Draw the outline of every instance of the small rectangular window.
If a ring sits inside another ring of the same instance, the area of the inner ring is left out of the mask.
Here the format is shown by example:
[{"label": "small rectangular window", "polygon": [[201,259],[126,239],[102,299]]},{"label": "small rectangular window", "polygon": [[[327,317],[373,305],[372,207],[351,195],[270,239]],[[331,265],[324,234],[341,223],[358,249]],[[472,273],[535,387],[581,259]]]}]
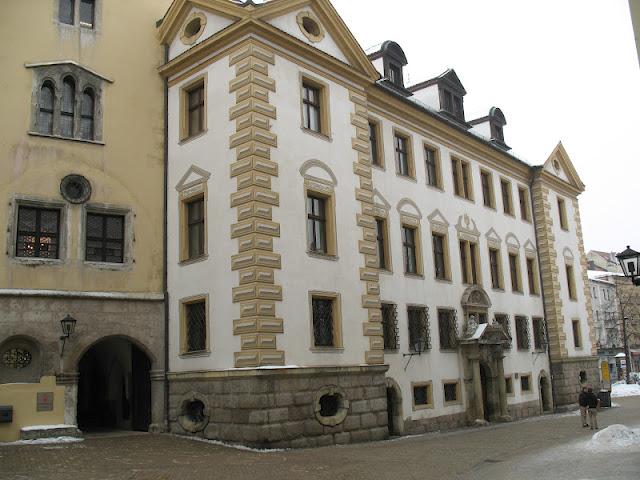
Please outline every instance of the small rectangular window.
[{"label": "small rectangular window", "polygon": [[427,184],[437,188],[441,188],[440,182],[439,161],[437,151],[433,148],[425,145],[425,160],[427,180]]},{"label": "small rectangular window", "polygon": [[575,348],[577,349],[582,348],[581,330],[580,325],[580,320],[573,320],[572,323],[572,328],[574,343]]},{"label": "small rectangular window", "polygon": [[388,69],[389,80],[395,85],[402,87],[404,86],[404,83],[402,73],[400,66],[390,63]]},{"label": "small rectangular window", "polygon": [[531,221],[531,211],[530,211],[528,190],[522,187],[518,188],[519,195],[519,199],[521,219],[525,221]]},{"label": "small rectangular window", "polygon": [[445,350],[455,350],[457,347],[458,337],[456,316],[454,310],[438,310],[438,321],[439,333],[440,349]]},{"label": "small rectangular window", "polygon": [[321,106],[321,93],[319,88],[303,82],[303,124],[304,128],[319,133],[322,131]]},{"label": "small rectangular window", "polygon": [[387,229],[386,220],[381,218],[376,218],[376,241],[378,257],[378,267],[383,270],[389,270],[389,257],[387,249]]},{"label": "small rectangular window", "polygon": [[522,293],[522,283],[520,275],[519,255],[513,253],[509,253],[509,262],[510,272],[512,291],[515,292]]},{"label": "small rectangular window", "polygon": [[204,198],[202,197],[190,201],[186,204],[187,214],[187,227],[188,259],[195,259],[205,254],[205,209]]},{"label": "small rectangular window", "polygon": [[183,353],[195,353],[202,352],[207,350],[207,304],[206,300],[201,299],[199,300],[183,304],[184,314],[184,344]]},{"label": "small rectangular window", "polygon": [[502,197],[504,212],[509,215],[514,215],[513,208],[511,190],[511,185],[509,181],[503,179],[500,183],[501,183],[501,187]]},{"label": "small rectangular window", "polygon": [[528,350],[530,347],[530,337],[528,321],[527,317],[521,316],[515,316],[516,332],[516,338],[517,348],[521,350]]},{"label": "small rectangular window", "polygon": [[434,233],[432,235],[433,252],[435,275],[436,279],[443,280],[449,280],[450,276],[448,267],[447,250],[446,239],[445,235]]},{"label": "small rectangular window", "polygon": [[573,266],[569,265],[566,265],[566,276],[569,299],[573,300],[577,300],[574,272]]},{"label": "small rectangular window", "polygon": [[527,268],[527,272],[529,288],[529,293],[532,295],[538,295],[539,293],[537,268],[535,259],[530,257],[526,259]]},{"label": "small rectangular window", "polygon": [[514,394],[513,385],[513,380],[511,376],[506,376],[508,377],[505,377],[505,388],[507,395],[512,395]]},{"label": "small rectangular window", "polygon": [[558,210],[559,214],[560,226],[562,230],[568,230],[568,224],[566,208],[565,202],[562,198],[558,198]]},{"label": "small rectangular window", "polygon": [[84,27],[90,28],[94,28],[95,16],[95,0],[80,0],[80,25]]},{"label": "small rectangular window", "polygon": [[431,383],[417,384],[413,384],[413,405],[415,410],[422,408],[427,408],[433,405],[432,398]]},{"label": "small rectangular window", "polygon": [[445,382],[443,386],[444,394],[444,400],[445,404],[453,403],[457,403],[460,401],[459,382]]},{"label": "small rectangular window", "polygon": [[495,199],[493,189],[493,185],[492,174],[487,171],[481,170],[481,180],[484,206],[491,208],[495,208]]},{"label": "small rectangular window", "polygon": [[340,340],[340,334],[338,298],[336,295],[332,297],[321,295],[313,295],[311,300],[313,337],[313,345],[317,348],[337,348],[341,347]]},{"label": "small rectangular window", "polygon": [[386,303],[381,303],[381,310],[383,330],[384,349],[393,351],[399,349],[399,336],[397,314],[397,305]]},{"label": "small rectangular window", "polygon": [[417,233],[415,228],[402,225],[402,236],[403,250],[405,273],[410,274],[419,274],[418,268],[417,241]]},{"label": "small rectangular window", "polygon": [[60,0],[59,7],[59,22],[70,25],[74,25],[75,7],[75,0]]},{"label": "small rectangular window", "polygon": [[110,263],[123,263],[124,259],[124,239],[125,217],[122,215],[116,215],[92,213],[87,213],[86,220],[86,241],[85,256],[87,261]]},{"label": "small rectangular window", "polygon": [[502,289],[503,287],[502,272],[500,256],[499,250],[493,248],[489,248],[489,255],[491,276],[492,288],[497,289]]},{"label": "small rectangular window", "polygon": [[370,120],[368,123],[369,133],[369,138],[371,159],[372,165],[382,167],[381,150],[379,140],[379,124]]},{"label": "small rectangular window", "polygon": [[522,375],[520,376],[521,390],[523,392],[530,392],[532,391],[531,386],[531,379],[530,375]]},{"label": "small rectangular window", "polygon": [[407,309],[409,337],[409,349],[413,352],[422,352],[431,348],[429,330],[429,324],[428,309],[424,307],[409,306]]},{"label": "small rectangular window", "polygon": [[59,258],[60,224],[60,210],[27,206],[20,205],[18,209],[17,231],[16,242],[16,257],[39,258],[55,259]]},{"label": "small rectangular window", "polygon": [[328,254],[327,243],[327,227],[326,204],[326,199],[311,195],[307,195],[307,229],[308,251],[323,254]]},{"label": "small rectangular window", "polygon": [[395,150],[396,166],[397,173],[402,176],[408,177],[412,177],[412,170],[410,162],[410,154],[409,139],[406,137],[396,133],[394,139]]}]

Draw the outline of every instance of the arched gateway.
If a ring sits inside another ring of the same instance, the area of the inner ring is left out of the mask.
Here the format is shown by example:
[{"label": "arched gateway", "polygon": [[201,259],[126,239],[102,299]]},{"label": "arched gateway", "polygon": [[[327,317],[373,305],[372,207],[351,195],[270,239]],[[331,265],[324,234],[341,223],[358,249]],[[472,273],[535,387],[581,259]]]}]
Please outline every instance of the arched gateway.
[{"label": "arched gateway", "polygon": [[506,387],[503,362],[504,356],[504,348],[510,340],[503,328],[497,323],[489,322],[488,311],[491,306],[490,298],[480,286],[471,286],[464,293],[461,300],[462,309],[464,313],[463,330],[460,341],[460,349],[463,360],[467,404],[468,420],[505,421],[511,420],[508,414]]}]

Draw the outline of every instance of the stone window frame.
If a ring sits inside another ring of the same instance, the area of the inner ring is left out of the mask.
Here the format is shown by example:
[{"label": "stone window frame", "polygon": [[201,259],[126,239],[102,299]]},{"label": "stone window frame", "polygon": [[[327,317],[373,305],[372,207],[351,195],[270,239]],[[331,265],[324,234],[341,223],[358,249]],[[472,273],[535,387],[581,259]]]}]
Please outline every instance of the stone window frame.
[{"label": "stone window frame", "polygon": [[[405,180],[416,181],[416,172],[413,139],[412,135],[407,131],[394,126],[392,130],[393,134],[393,151],[396,176]],[[400,173],[399,165],[396,147],[396,139],[399,138],[405,140],[406,148],[407,166],[408,174],[404,175]]]},{"label": "stone window frame", "polygon": [[381,272],[392,273],[393,271],[392,263],[391,241],[390,236],[388,215],[386,213],[384,216],[376,214],[374,216],[374,220],[376,223],[376,248],[378,248],[377,236],[378,236],[377,228],[378,222],[382,222],[382,228],[383,248],[385,257],[385,261],[383,265],[378,264],[378,268]]},{"label": "stone window frame", "polygon": [[[321,23],[317,17],[311,10],[305,10],[298,13],[296,17],[296,21],[302,33],[310,42],[315,43],[321,42],[325,36],[325,30]],[[308,19],[315,23],[318,29],[317,35],[310,31],[305,27],[304,22]]]},{"label": "stone window frame", "polygon": [[[520,209],[520,214],[523,221],[528,223],[532,223],[532,216],[530,196],[529,190],[526,186],[518,185],[518,194]],[[524,211],[522,210],[524,206]]]},{"label": "stone window frame", "polygon": [[[183,265],[201,262],[208,258],[208,190],[206,182],[198,182],[198,184],[194,185],[179,192],[179,264]],[[204,237],[203,254],[191,258],[189,255],[189,240],[188,207],[189,203],[202,199],[204,204]]]},{"label": "stone window frame", "polygon": [[[328,260],[338,260],[338,247],[336,221],[336,201],[335,184],[320,178],[306,176],[304,180],[304,218],[306,247],[305,251],[309,257]],[[309,195],[324,200],[325,216],[325,226],[326,252],[313,251],[309,249],[309,240],[307,237],[307,228],[306,226],[308,221],[307,200]]]},{"label": "stone window frame", "polygon": [[[102,270],[119,271],[131,271],[135,262],[133,254],[135,241],[135,234],[133,226],[135,215],[131,208],[112,204],[98,203],[86,203],[82,205],[81,222],[81,236],[78,248],[78,258],[82,261],[85,266]],[[86,245],[87,223],[87,215],[90,213],[105,215],[118,215],[124,217],[123,256],[123,262],[119,263],[101,262],[86,260]]]},{"label": "stone window frame", "polygon": [[[523,294],[524,292],[522,277],[521,260],[519,247],[507,244],[509,268],[511,288],[512,293]],[[511,258],[515,258],[515,279],[511,268]],[[514,286],[514,279],[516,284]]]},{"label": "stone window frame", "polygon": [[[209,294],[201,294],[182,298],[179,301],[180,337],[180,350],[179,357],[183,359],[190,358],[207,357],[211,355],[211,348],[210,344],[211,334],[211,328],[210,324],[211,320],[210,310],[211,308]],[[188,305],[203,302],[205,303],[205,350],[191,352],[187,351],[187,319],[186,310]]]},{"label": "stone window frame", "polygon": [[[180,86],[179,101],[179,145],[183,144],[206,135],[208,131],[208,73],[206,72],[187,81]],[[191,135],[189,132],[189,94],[201,86],[203,87],[204,103],[204,107],[202,127],[201,131]]]},{"label": "stone window frame", "polygon": [[567,290],[567,294],[570,301],[574,302],[578,302],[578,295],[576,287],[575,272],[573,261],[570,262],[566,257],[565,260],[565,274]]},{"label": "stone window frame", "polygon": [[[24,195],[16,195],[10,200],[9,205],[10,212],[8,217],[7,234],[7,255],[9,256],[11,263],[23,265],[36,266],[46,265],[53,266],[59,266],[65,264],[68,258],[68,249],[70,245],[70,228],[69,224],[70,218],[69,205],[65,202],[61,200]],[[58,252],[58,258],[42,258],[20,257],[16,256],[18,224],[18,212],[20,206],[48,209],[55,209],[60,211],[58,239],[59,239]]]},{"label": "stone window frame", "polygon": [[[411,382],[411,391],[412,407],[413,411],[416,411],[430,409],[434,409],[433,390],[433,383],[430,379],[429,381],[417,382]],[[415,404],[415,388],[422,388],[427,387],[427,404]]]},{"label": "stone window frame", "polygon": [[[371,167],[379,169],[385,172],[386,166],[384,150],[383,127],[381,120],[370,116],[368,118],[368,122],[369,128],[373,126],[374,135],[376,140],[377,156],[374,162],[373,153],[374,152],[370,152],[371,160]],[[369,131],[369,144],[371,141],[371,135]]]},{"label": "stone window frame", "polygon": [[[510,375],[505,375],[505,387],[506,395],[509,397],[515,397],[515,390],[513,380],[513,374],[508,374]],[[509,387],[508,389],[509,383],[511,385],[511,389],[509,392]]]},{"label": "stone window frame", "polygon": [[[508,216],[515,218],[515,212],[513,200],[513,195],[512,182],[508,178],[504,177],[500,177],[501,198],[503,206],[503,213]],[[508,200],[505,204],[505,197]]]},{"label": "stone window frame", "polygon": [[[483,206],[490,209],[495,211],[496,209],[495,191],[493,179],[493,173],[489,170],[484,168],[480,168],[481,184],[481,190],[483,194]],[[488,180],[488,198],[485,198],[485,193],[483,188],[482,181],[483,175],[486,175]],[[488,204],[486,203],[488,199]]]},{"label": "stone window frame", "polygon": [[[531,343],[531,327],[529,322],[529,318],[525,315],[516,314],[512,317],[514,317],[514,325],[516,345],[516,349],[521,352],[530,351],[532,346]],[[525,329],[523,332],[519,332],[518,325],[523,324]],[[522,336],[519,334],[522,333]]]},{"label": "stone window frame", "polygon": [[[313,290],[308,293],[310,343],[310,351],[314,353],[340,353],[344,351],[343,341],[342,322],[341,294],[336,292]],[[317,346],[315,344],[313,309],[313,299],[332,300],[333,339],[334,345],[329,347]]]},{"label": "stone window frame", "polygon": [[[314,394],[313,408],[316,419],[322,425],[330,427],[334,427],[343,423],[349,413],[350,403],[345,391],[341,387],[334,385],[329,385],[321,388]],[[336,415],[328,417],[321,416],[321,410],[320,399],[326,395],[336,395],[340,397],[341,402]]]},{"label": "stone window frame", "polygon": [[[320,79],[305,72],[299,72],[300,108],[300,127],[303,132],[331,142],[331,134],[330,95],[330,87],[328,83]],[[306,127],[304,123],[304,86],[306,85],[318,90],[319,99],[320,121],[320,128],[318,132]]]},{"label": "stone window frame", "polygon": [[[31,115],[28,134],[34,136],[86,143],[100,145],[104,145],[104,97],[106,84],[113,84],[113,81],[73,61],[63,61],[61,62],[51,62],[26,64],[25,67],[33,71],[31,107]],[[62,136],[60,124],[63,82],[70,76],[75,83],[74,117],[73,136]],[[52,133],[44,133],[39,130],[38,120],[40,108],[40,91],[45,83],[49,83],[54,89],[53,122]],[[82,98],[87,89],[92,90],[94,107],[93,116],[93,139],[81,138]]]},{"label": "stone window frame", "polygon": [[70,24],[60,21],[60,6],[61,0],[55,0],[55,5],[53,11],[53,21],[59,26],[63,28],[76,29],[80,29],[84,34],[91,33],[96,33],[101,31],[102,19],[102,6],[103,2],[100,0],[94,0],[94,13],[93,24],[89,25],[80,21],[80,0],[74,0],[74,19],[73,24]]},{"label": "stone window frame", "polygon": [[[402,214],[400,220],[400,233],[403,256],[403,272],[405,277],[420,278],[424,278],[424,268],[422,250],[422,242],[421,227],[419,219],[414,218],[406,214]],[[403,229],[410,229],[414,231],[414,242],[416,270],[416,273],[407,272],[407,259],[405,253],[404,241],[402,241]]]},{"label": "stone window frame", "polygon": [[[442,382],[443,404],[445,407],[457,405],[462,405],[463,403],[461,385],[460,379],[443,379]],[[456,400],[452,401],[447,401],[445,398],[445,385],[450,385],[455,383],[456,387]]]},{"label": "stone window frame", "polygon": [[559,221],[559,225],[561,229],[566,232],[570,231],[569,230],[569,226],[566,203],[563,197],[557,196],[557,205]]},{"label": "stone window frame", "polygon": [[[460,336],[458,328],[458,313],[455,307],[448,306],[438,306],[436,309],[436,316],[438,324],[438,336],[439,348],[440,352],[451,353],[457,353],[458,349],[458,343],[460,339]],[[449,312],[450,316],[449,319],[452,323],[451,327],[453,327],[455,338],[453,344],[449,346],[452,348],[443,347],[442,336],[440,325],[440,312]]]},{"label": "stone window frame", "polygon": [[[454,196],[460,199],[466,200],[475,204],[475,199],[472,174],[471,162],[462,158],[459,155],[450,155],[452,171],[452,178],[454,186]],[[465,184],[464,167],[466,167],[467,175],[467,181]]]},{"label": "stone window frame", "polygon": [[[525,373],[521,373],[519,376],[520,384],[520,388],[521,394],[525,395],[526,394],[533,394],[534,392],[534,388],[532,380],[533,376],[532,377],[532,372],[527,372]],[[528,378],[529,380],[529,389],[527,390],[522,389],[522,379],[524,378]]]},{"label": "stone window frame", "polygon": [[[5,373],[1,378],[8,379],[8,382],[0,382],[0,385],[8,383],[32,383],[36,384],[39,383],[43,372],[44,360],[41,343],[31,337],[20,335],[15,335],[3,340],[0,344],[0,372],[9,370],[9,374]],[[22,349],[28,351],[31,356],[31,361],[26,367],[19,369],[12,369],[4,364],[3,359],[5,353],[13,349]]]},{"label": "stone window frame", "polygon": [[[525,262],[527,266],[527,276],[529,287],[529,295],[534,296],[540,296],[540,285],[538,264],[537,255],[533,252],[525,251]],[[533,289],[531,288],[530,275],[533,280]],[[530,273],[529,264],[532,268],[532,271]]]},{"label": "stone window frame", "polygon": [[575,350],[580,350],[584,349],[584,344],[582,336],[582,327],[581,322],[579,318],[572,318],[571,322],[572,334],[573,342]]},{"label": "stone window frame", "polygon": [[[502,241],[495,231],[492,229],[485,235],[487,242],[487,247],[490,277],[491,285],[493,290],[503,292],[505,291],[504,275],[502,249]],[[497,274],[498,286],[496,287],[493,282],[493,273],[491,263],[491,251],[495,251],[497,258],[497,266],[498,270]]]},{"label": "stone window frame", "polygon": [[[196,42],[203,34],[207,24],[207,19],[206,15],[202,12],[198,11],[193,11],[186,19],[181,30],[180,37],[181,42],[185,45],[190,46],[196,43]],[[200,22],[199,30],[192,35],[188,35],[187,31],[187,27],[195,20],[199,20]]]},{"label": "stone window frame", "polygon": [[[427,187],[443,192],[444,190],[444,183],[442,174],[441,151],[439,147],[437,147],[433,144],[423,140],[423,149],[425,164],[425,183]],[[427,165],[427,151],[432,151],[434,155],[434,161],[436,173],[436,180],[435,184],[429,184],[429,175]]]}]

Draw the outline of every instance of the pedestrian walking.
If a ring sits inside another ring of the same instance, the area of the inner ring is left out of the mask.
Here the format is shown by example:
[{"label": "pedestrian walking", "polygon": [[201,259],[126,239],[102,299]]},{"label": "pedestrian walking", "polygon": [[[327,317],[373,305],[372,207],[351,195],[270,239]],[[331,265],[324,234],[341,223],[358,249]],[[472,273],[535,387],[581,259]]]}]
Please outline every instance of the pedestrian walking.
[{"label": "pedestrian walking", "polygon": [[583,386],[579,395],[578,403],[579,403],[581,417],[582,423],[582,427],[588,427],[587,419],[588,405],[587,387]]},{"label": "pedestrian walking", "polygon": [[587,390],[587,401],[588,405],[589,421],[591,426],[591,430],[598,429],[597,415],[600,407],[601,401],[594,392],[593,394],[593,388],[589,387]]}]

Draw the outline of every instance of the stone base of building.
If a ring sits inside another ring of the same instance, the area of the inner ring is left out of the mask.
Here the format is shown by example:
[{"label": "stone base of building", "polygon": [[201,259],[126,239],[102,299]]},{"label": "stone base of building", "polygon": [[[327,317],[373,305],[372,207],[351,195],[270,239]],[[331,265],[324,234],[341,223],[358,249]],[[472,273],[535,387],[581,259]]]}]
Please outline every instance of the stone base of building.
[{"label": "stone base of building", "polygon": [[576,403],[582,385],[591,385],[597,392],[600,388],[600,373],[598,357],[577,357],[553,361],[551,366],[552,380],[555,396],[556,407],[559,407]]},{"label": "stone base of building", "polygon": [[331,367],[173,373],[169,375],[169,429],[174,433],[262,448],[300,448],[381,440],[388,437],[388,425],[385,374],[388,366],[359,366],[355,367]]},{"label": "stone base of building", "polygon": [[509,414],[512,420],[518,420],[530,417],[542,415],[542,412],[540,403],[537,399],[533,401],[520,403],[518,404],[510,404],[508,407]]},{"label": "stone base of building", "polygon": [[404,433],[410,435],[416,435],[433,432],[451,430],[464,427],[469,425],[467,412],[462,412],[456,414],[444,415],[436,417],[415,420],[411,419],[406,419],[404,423]]}]

